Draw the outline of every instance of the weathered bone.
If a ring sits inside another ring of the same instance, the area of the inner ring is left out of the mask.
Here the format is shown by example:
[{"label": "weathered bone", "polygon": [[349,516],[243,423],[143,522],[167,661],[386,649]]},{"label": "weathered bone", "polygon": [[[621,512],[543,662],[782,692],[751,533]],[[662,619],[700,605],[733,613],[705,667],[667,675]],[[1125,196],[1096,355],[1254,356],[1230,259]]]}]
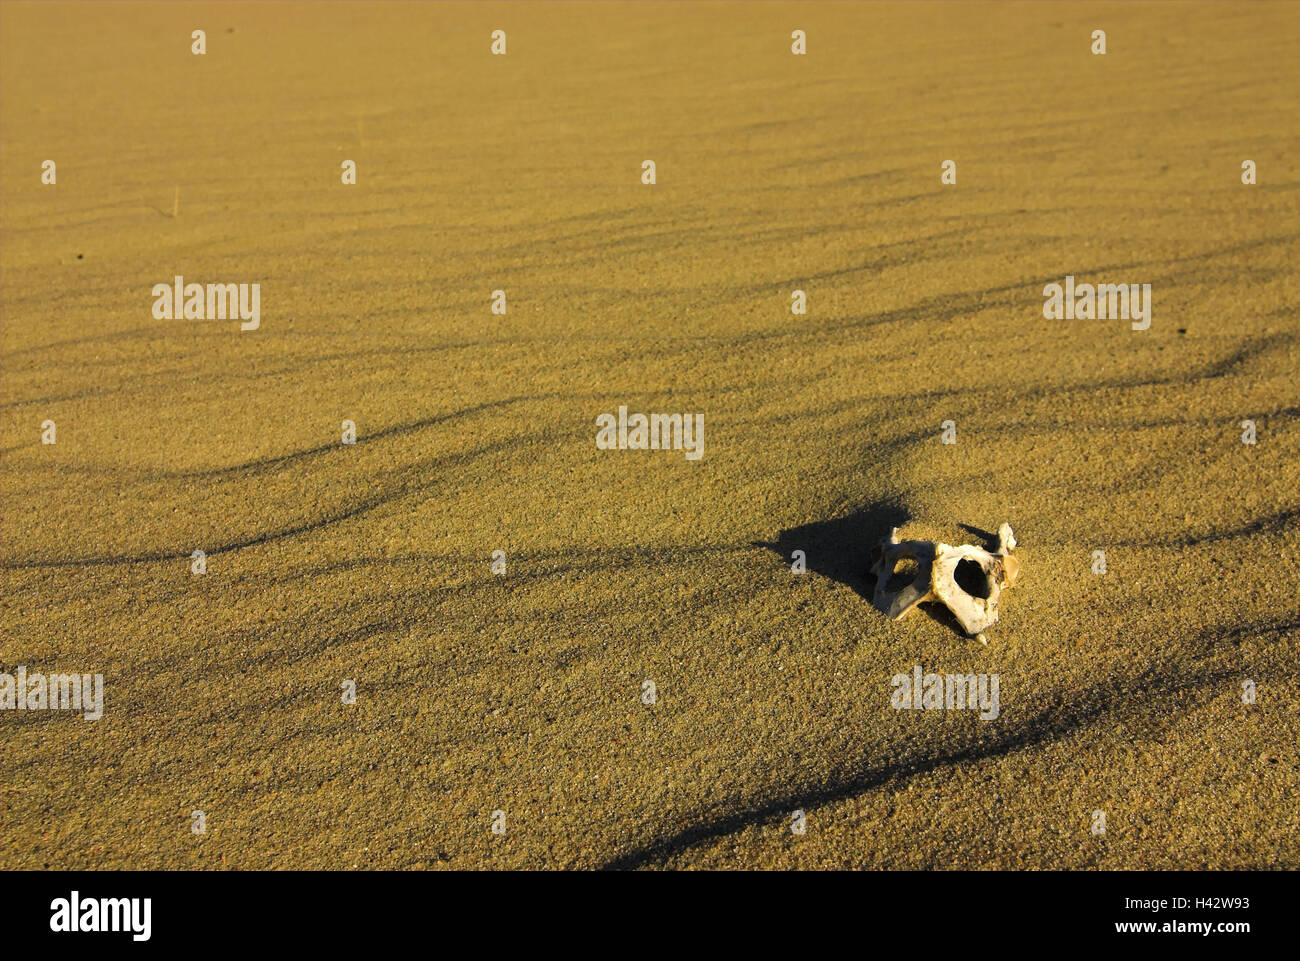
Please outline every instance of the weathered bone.
[{"label": "weathered bone", "polygon": [[[872,605],[892,619],[900,619],[924,602],[939,601],[952,612],[968,635],[977,635],[998,621],[998,604],[1002,590],[1013,585],[1019,574],[1019,560],[1011,553],[1017,545],[1011,527],[1004,522],[998,530],[998,549],[995,554],[971,545],[952,546],[928,541],[900,541],[896,527],[881,545],[880,555],[872,569],[877,578]],[[983,570],[988,598],[972,596],[956,583],[954,575],[961,560],[972,560]],[[887,586],[898,562],[905,559],[915,560],[919,569],[911,583],[898,590],[890,591]]]}]

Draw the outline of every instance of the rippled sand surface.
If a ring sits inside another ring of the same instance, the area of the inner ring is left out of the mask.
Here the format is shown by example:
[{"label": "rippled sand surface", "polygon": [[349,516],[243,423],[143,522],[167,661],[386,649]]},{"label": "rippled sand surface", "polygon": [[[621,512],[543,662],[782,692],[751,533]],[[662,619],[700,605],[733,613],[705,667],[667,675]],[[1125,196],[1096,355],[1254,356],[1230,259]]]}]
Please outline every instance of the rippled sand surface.
[{"label": "rippled sand surface", "polygon": [[[85,4],[3,4],[0,20],[0,670],[103,673],[104,718],[92,723],[66,712],[0,712],[0,867],[1109,867],[1296,867],[1300,862],[1299,391],[1300,17],[1294,4]],[[978,544],[1004,520],[1015,528],[1023,571],[984,647],[935,610],[891,623],[870,606],[870,548],[894,525],[910,536]],[[594,419],[618,409],[705,415],[704,453],[597,450]],[[914,669],[999,675],[1000,714],[893,709],[890,678]],[[1065,279],[1152,285],[1152,322],[1043,319],[1043,288]],[[152,287],[178,276],[197,283],[260,283],[262,322],[154,319]],[[507,56],[490,55],[491,30],[507,31]],[[808,55],[791,55],[791,30],[807,31]],[[1092,30],[1107,31],[1107,55],[1090,54]],[[1258,185],[1241,184],[1242,160],[1257,162]],[[57,161],[57,185],[40,184],[43,160]],[[808,314],[791,314],[792,290],[807,292]]]}]

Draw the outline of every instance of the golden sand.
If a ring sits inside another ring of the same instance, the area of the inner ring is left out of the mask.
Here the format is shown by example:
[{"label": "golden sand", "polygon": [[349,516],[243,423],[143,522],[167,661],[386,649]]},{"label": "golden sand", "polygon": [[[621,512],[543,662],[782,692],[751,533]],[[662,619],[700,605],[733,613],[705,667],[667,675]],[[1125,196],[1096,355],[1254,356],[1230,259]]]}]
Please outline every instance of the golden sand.
[{"label": "golden sand", "polygon": [[[0,868],[577,867],[1295,867],[1300,864],[1298,241],[1300,237],[1300,7],[1294,4],[52,4],[0,6],[0,670],[102,672],[105,716],[94,723],[65,712],[0,712]],[[984,647],[936,613],[889,622],[864,597],[871,546],[888,531],[971,544],[1006,520],[1015,528],[1023,571]],[[705,414],[705,456],[595,449],[595,417],[618,408]],[[1000,675],[1001,715],[892,709],[891,675],[924,669]],[[1152,323],[1043,319],[1043,285],[1065,278],[1153,285]],[[261,323],[153,318],[151,287],[180,275],[200,283],[260,283]],[[508,32],[507,56],[489,53],[492,29]],[[792,290],[807,291],[808,315],[791,315]],[[791,55],[793,29],[807,31],[808,55]],[[1258,163],[1258,185],[1241,184],[1242,160]],[[339,182],[344,159],[357,162],[357,185]],[[57,184],[39,182],[43,160],[57,161]]]}]

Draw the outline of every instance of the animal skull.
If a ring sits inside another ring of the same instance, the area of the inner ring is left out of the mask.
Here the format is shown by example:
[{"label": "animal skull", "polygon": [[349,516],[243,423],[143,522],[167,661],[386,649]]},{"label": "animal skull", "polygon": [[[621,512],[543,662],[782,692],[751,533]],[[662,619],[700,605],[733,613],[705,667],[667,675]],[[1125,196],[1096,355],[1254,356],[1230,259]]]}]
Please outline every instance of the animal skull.
[{"label": "animal skull", "polygon": [[[998,548],[995,554],[970,545],[953,547],[946,544],[918,540],[899,541],[897,527],[881,545],[880,555],[872,569],[877,578],[872,605],[892,619],[900,619],[922,602],[940,601],[952,612],[968,635],[979,635],[999,619],[998,603],[1002,590],[1013,585],[1019,573],[1019,561],[1011,552],[1017,545],[1010,525],[1003,522],[998,531]],[[966,560],[974,562],[982,571],[985,584],[985,596],[976,596],[963,589],[954,579],[958,564]],[[915,561],[918,570],[911,582],[900,589],[889,590],[888,583],[898,563],[909,559]]]}]

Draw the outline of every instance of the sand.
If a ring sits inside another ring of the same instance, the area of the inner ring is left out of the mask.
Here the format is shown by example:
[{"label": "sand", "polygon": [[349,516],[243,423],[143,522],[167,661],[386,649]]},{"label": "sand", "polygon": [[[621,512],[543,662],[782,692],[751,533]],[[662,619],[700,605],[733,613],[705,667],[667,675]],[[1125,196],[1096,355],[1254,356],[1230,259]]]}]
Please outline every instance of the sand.
[{"label": "sand", "polygon": [[[1292,868],[1300,866],[1298,397],[1300,10],[1295,4],[69,4],[0,7],[0,670],[103,673],[104,716],[92,723],[67,711],[0,711],[0,868]],[[871,547],[888,531],[976,545],[1005,520],[1015,527],[1023,573],[983,646],[935,610],[892,623],[870,606]],[[596,449],[595,417],[628,410],[705,414],[705,453]],[[999,675],[1000,715],[891,707],[891,676],[924,670]],[[1152,285],[1152,322],[1043,318],[1043,285],[1065,279]],[[186,281],[261,284],[260,329],[228,319],[155,319],[153,286]],[[507,55],[490,54],[492,29],[507,31]],[[807,31],[808,54],[791,54],[791,30]],[[1242,160],[1257,162],[1258,184],[1241,184]],[[808,314],[791,314],[792,290],[807,292]]]}]

